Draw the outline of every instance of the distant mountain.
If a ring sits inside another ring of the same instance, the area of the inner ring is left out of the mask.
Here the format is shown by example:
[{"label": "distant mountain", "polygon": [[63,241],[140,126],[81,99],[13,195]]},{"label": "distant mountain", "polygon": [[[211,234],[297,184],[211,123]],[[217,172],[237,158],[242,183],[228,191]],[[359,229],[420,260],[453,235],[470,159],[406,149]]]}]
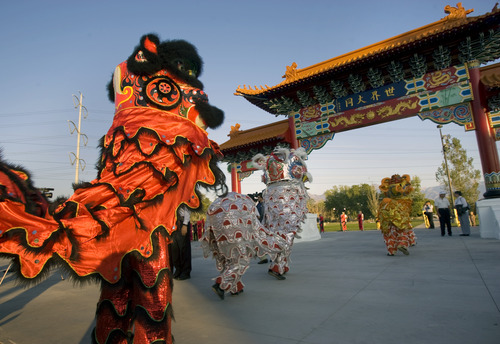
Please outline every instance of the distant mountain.
[{"label": "distant mountain", "polygon": [[422,188],[422,190],[424,193],[426,198],[432,200],[438,199],[440,191],[444,190],[447,194],[448,195],[449,194],[449,190],[442,188],[444,187],[439,186],[436,186],[432,187]]},{"label": "distant mountain", "polygon": [[[433,187],[421,188],[424,193],[426,198],[433,200],[437,199],[439,196],[439,191],[444,190],[447,194],[448,196],[449,192],[448,188],[444,188],[440,186],[437,186]],[[479,199],[481,199],[483,194],[487,191],[486,190],[484,182],[479,183],[479,191],[480,191],[479,195]]]},{"label": "distant mountain", "polygon": [[309,193],[309,197],[315,201],[316,202],[321,202],[326,200],[326,198],[325,194],[320,195],[316,195],[312,194]]},{"label": "distant mountain", "polygon": [[[427,199],[434,200],[438,198],[439,196],[439,192],[444,189],[447,193],[448,196],[449,192],[448,188],[444,188],[440,186],[435,186],[433,187],[422,188],[422,191]],[[309,193],[310,198],[317,202],[325,201],[326,197],[325,194],[320,195],[310,194]],[[478,197],[481,199],[483,194],[486,192],[486,189],[483,181],[479,185],[480,196]]]}]

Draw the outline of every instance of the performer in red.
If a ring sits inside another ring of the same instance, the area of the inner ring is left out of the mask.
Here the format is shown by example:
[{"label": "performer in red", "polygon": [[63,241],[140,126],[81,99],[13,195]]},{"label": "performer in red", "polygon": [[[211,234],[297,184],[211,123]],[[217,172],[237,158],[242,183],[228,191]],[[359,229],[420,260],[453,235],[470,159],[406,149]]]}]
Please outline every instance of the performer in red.
[{"label": "performer in red", "polygon": [[347,214],[346,216],[345,212],[342,212],[341,216],[340,217],[341,223],[341,227],[342,231],[347,231]]},{"label": "performer in red", "polygon": [[358,216],[358,222],[359,230],[362,231],[364,230],[364,213],[363,215],[362,211],[359,211],[357,218]]},{"label": "performer in red", "polygon": [[323,215],[320,214],[319,219],[319,221],[320,233],[324,233],[324,219]]},{"label": "performer in red", "polygon": [[224,175],[216,166],[220,152],[217,144],[208,139],[206,127],[216,128],[223,122],[223,112],[210,104],[199,79],[203,63],[194,46],[182,40],[161,42],[155,34],[144,35],[129,59],[119,64],[108,87],[110,99],[115,102],[115,114],[112,126],[101,141],[101,158],[98,164],[98,175],[94,181],[77,185],[73,196],[49,213],[43,200],[34,190],[26,172],[0,161],[0,256],[14,258],[20,278],[27,280],[38,280],[56,264],[67,268],[76,280],[96,280],[101,282],[101,294],[96,313],[96,327],[92,336],[93,343],[171,343],[172,285],[167,246],[171,235],[177,229],[175,225],[180,206],[195,210],[201,207],[198,187],[212,188],[223,195],[227,191]]}]

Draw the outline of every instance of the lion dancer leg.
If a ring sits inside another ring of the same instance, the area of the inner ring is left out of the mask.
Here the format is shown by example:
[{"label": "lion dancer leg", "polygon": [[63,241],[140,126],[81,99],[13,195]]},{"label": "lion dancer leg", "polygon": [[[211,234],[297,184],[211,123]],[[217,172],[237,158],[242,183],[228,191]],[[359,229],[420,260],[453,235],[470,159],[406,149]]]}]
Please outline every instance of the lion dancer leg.
[{"label": "lion dancer leg", "polygon": [[237,295],[243,291],[244,285],[242,282],[242,277],[250,265],[250,258],[246,255],[240,255],[242,256],[228,258],[222,257],[218,259],[217,265],[221,272],[215,280],[216,284],[212,287],[221,299],[224,299],[224,293],[228,291],[232,295]]},{"label": "lion dancer leg", "polygon": [[388,255],[392,256],[396,253],[398,245],[396,244],[398,243],[397,236],[398,238],[397,228],[392,225],[390,225],[388,230],[385,230],[381,233],[383,233],[384,242],[385,242],[388,253]]},{"label": "lion dancer leg", "polygon": [[216,280],[216,282],[220,281],[221,289],[229,292],[232,294],[237,294],[243,290],[244,286],[241,280],[243,275],[248,268],[250,263],[248,258],[241,257],[237,262],[231,261],[224,270],[221,275]]},{"label": "lion dancer leg", "polygon": [[408,231],[397,228],[397,249],[406,255],[409,255],[408,247],[410,246],[410,240]]},{"label": "lion dancer leg", "polygon": [[301,229],[300,225],[304,220],[307,210],[306,204],[307,200],[307,194],[303,185],[293,183],[279,182],[269,186],[263,193],[265,208],[265,225],[276,236],[281,236],[288,244],[286,248],[280,253],[276,257],[271,264],[268,273],[272,276],[280,280],[285,280],[284,274],[289,271],[290,254],[295,236]]},{"label": "lion dancer leg", "polygon": [[284,236],[288,244],[281,252],[277,254],[275,259],[273,259],[270,265],[269,270],[269,274],[280,280],[286,279],[283,275],[289,271],[289,262],[291,251],[293,244],[293,240],[295,236],[295,231],[291,231]]},{"label": "lion dancer leg", "polygon": [[408,239],[409,246],[413,247],[414,246],[416,245],[416,239],[417,239],[413,229],[409,229],[411,230],[407,230],[405,233]]},{"label": "lion dancer leg", "polygon": [[171,306],[172,298],[172,292],[171,273],[169,263],[166,236],[155,233],[158,240],[158,246],[154,251],[160,253],[152,259],[146,261],[135,256],[129,258],[128,266],[123,266],[124,270],[121,281],[116,284],[102,283],[101,294],[96,313],[96,327],[93,334],[93,343],[120,344],[133,343],[137,344],[156,343],[172,344],[171,324],[172,310]]}]

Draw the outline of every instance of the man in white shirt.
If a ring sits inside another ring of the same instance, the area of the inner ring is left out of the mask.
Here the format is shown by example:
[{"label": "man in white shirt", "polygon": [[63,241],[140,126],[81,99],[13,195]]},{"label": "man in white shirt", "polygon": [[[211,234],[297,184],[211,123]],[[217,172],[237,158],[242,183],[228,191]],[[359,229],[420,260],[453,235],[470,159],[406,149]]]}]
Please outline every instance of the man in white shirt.
[{"label": "man in white shirt", "polygon": [[[190,279],[190,275],[192,268],[191,243],[191,227],[190,220],[191,210],[183,204],[178,211],[179,216],[176,224],[179,228],[172,235],[172,243],[169,245],[171,265],[174,279],[179,280],[183,280]],[[175,272],[173,271],[175,267]]]},{"label": "man in white shirt", "polygon": [[441,236],[445,236],[445,225],[447,228],[448,236],[452,236],[451,228],[450,205],[450,201],[445,197],[447,192],[441,191],[438,199],[436,199],[434,204],[438,211],[437,212],[439,218],[441,231]]},{"label": "man in white shirt", "polygon": [[433,206],[430,201],[426,201],[424,205],[423,210],[425,215],[428,220],[429,226],[430,229],[434,229],[433,212]]}]

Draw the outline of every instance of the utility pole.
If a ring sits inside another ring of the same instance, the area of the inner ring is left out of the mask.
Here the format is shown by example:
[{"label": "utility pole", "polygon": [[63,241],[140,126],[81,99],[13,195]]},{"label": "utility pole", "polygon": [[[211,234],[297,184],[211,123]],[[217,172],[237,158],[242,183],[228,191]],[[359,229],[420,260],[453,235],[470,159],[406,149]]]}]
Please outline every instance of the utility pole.
[{"label": "utility pole", "polygon": [[[83,105],[83,95],[80,91],[80,98],[73,94],[73,100],[75,105],[75,109],[78,108],[79,110],[78,126],[77,127],[73,121],[69,121],[70,131],[72,135],[76,130],[77,134],[77,148],[76,155],[72,151],[70,154],[70,160],[72,165],[76,163],[75,170],[75,183],[78,183],[79,179],[79,174],[80,162],[82,162],[82,171],[86,168],[86,163],[84,159],[80,159],[80,140],[83,135],[84,146],[86,146],[88,142],[88,137],[84,134],[81,133],[82,112],[84,112],[83,117],[87,119],[88,113],[87,109]],[[71,159],[73,155],[74,159]]]},{"label": "utility pole", "polygon": [[449,191],[450,193],[452,209],[454,206],[454,195],[452,190],[451,181],[448,165],[446,153],[447,146],[445,145],[444,140],[441,129],[444,126],[440,125],[437,125],[437,128],[439,128],[440,135],[443,153],[445,164],[446,173],[447,173]]}]

